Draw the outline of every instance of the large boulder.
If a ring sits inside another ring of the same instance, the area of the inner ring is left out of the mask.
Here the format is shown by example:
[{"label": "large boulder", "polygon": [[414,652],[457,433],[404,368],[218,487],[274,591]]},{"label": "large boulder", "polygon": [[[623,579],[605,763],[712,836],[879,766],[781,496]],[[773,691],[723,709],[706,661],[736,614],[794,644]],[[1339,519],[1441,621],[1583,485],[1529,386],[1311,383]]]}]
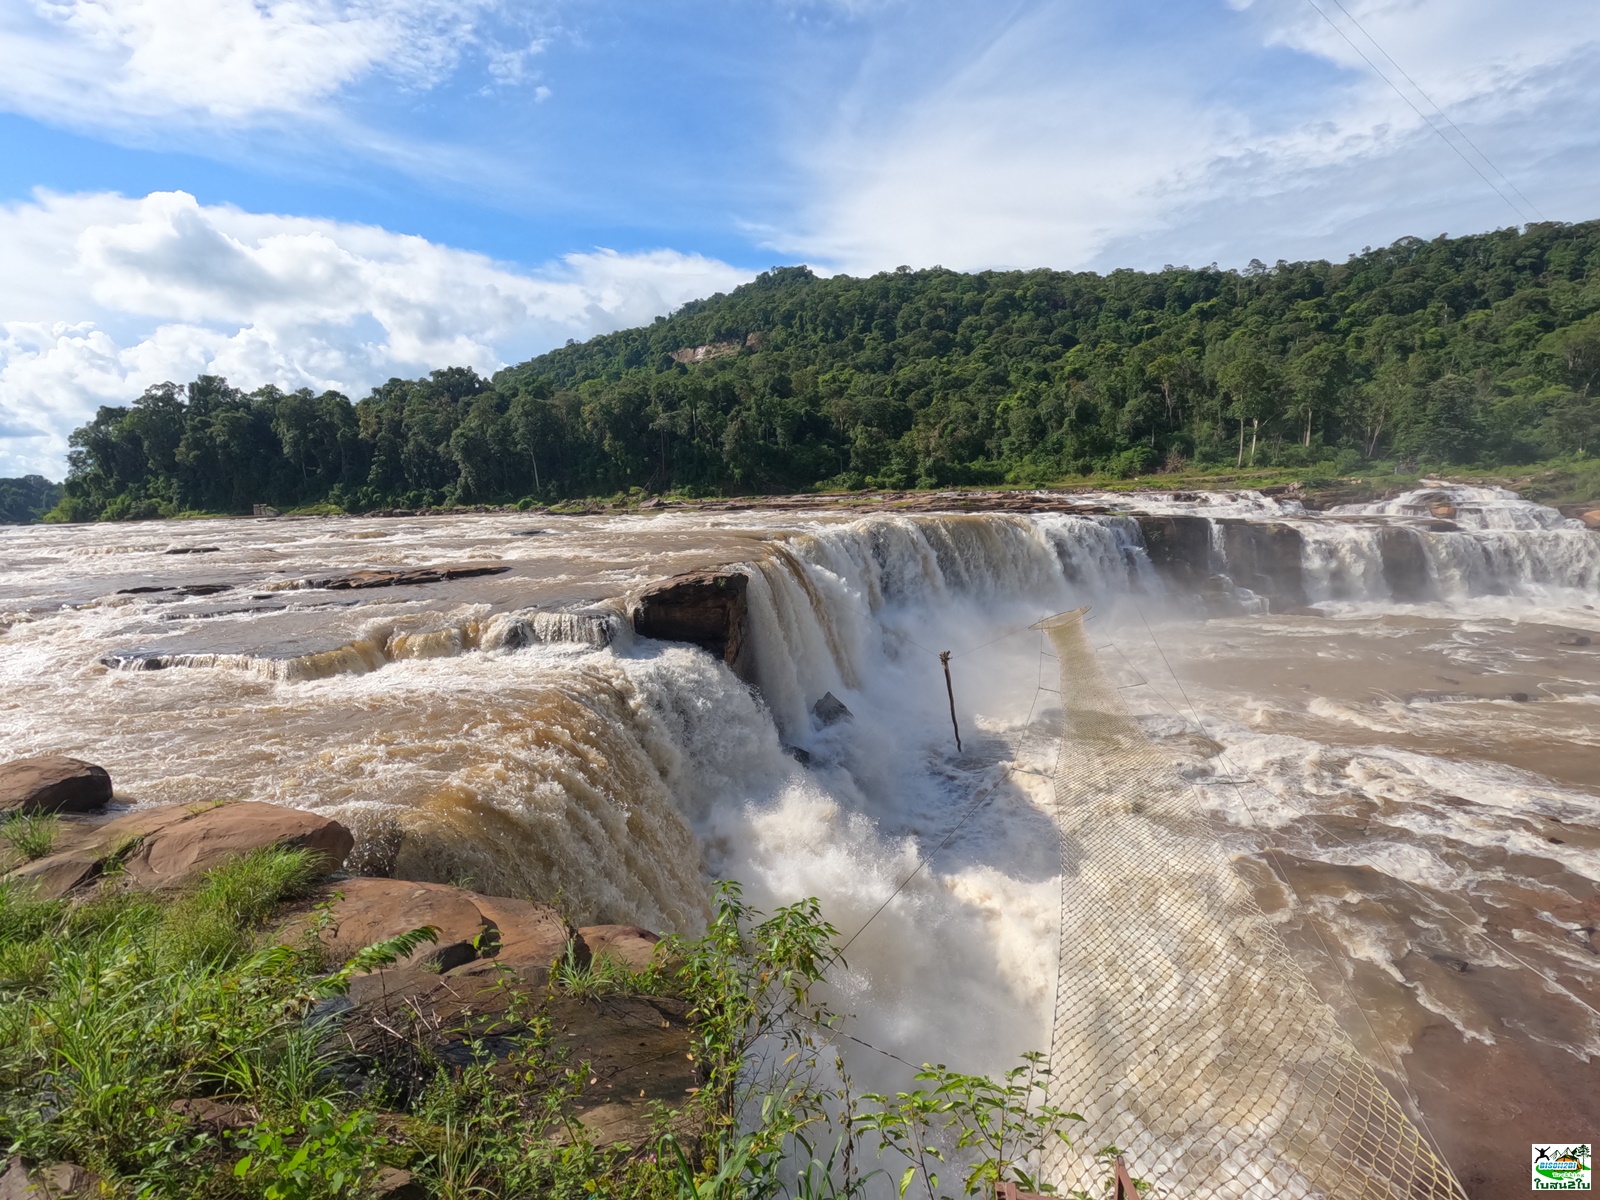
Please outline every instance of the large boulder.
[{"label": "large boulder", "polygon": [[1579,513],[1578,519],[1583,523],[1586,528],[1591,530],[1600,531],[1600,508]]},{"label": "large boulder", "polygon": [[641,636],[663,640],[688,642],[706,649],[737,670],[741,668],[745,641],[748,577],[737,570],[684,574],[652,587],[640,595],[632,611],[633,628]]},{"label": "large boulder", "polygon": [[[384,878],[355,878],[326,884],[321,893],[330,918],[317,934],[331,960],[341,963],[367,946],[428,925],[438,930],[436,942],[426,943],[388,970],[458,975],[499,975],[501,966],[513,970],[526,981],[541,983],[573,944],[581,966],[588,962],[588,948],[552,907],[520,900],[487,896],[446,885]],[[294,919],[285,933],[309,927],[309,916]]]},{"label": "large boulder", "polygon": [[546,972],[572,949],[575,966],[584,967],[590,962],[589,946],[552,906],[516,899],[488,896],[467,892],[468,896],[493,930],[492,937],[485,939],[480,948],[480,956],[493,961],[498,966],[510,967],[526,977],[539,972]]},{"label": "large boulder", "polygon": [[21,813],[25,814],[93,811],[104,807],[112,798],[113,790],[110,776],[103,767],[75,758],[59,755],[47,755],[16,760],[0,765],[0,813]]},{"label": "large boulder", "polygon": [[395,965],[400,968],[414,967],[437,973],[478,959],[480,946],[487,943],[493,927],[464,891],[445,885],[390,879],[357,878],[326,884],[322,892],[330,919],[317,935],[332,961],[341,963],[367,946],[427,925],[437,929],[437,941],[422,946]]},{"label": "large boulder", "polygon": [[300,846],[319,852],[325,871],[337,870],[352,847],[353,837],[342,824],[314,813],[259,802],[239,802],[221,805],[171,805],[139,810],[107,823],[74,822],[63,825],[54,853],[17,867],[7,877],[30,880],[41,895],[58,897],[98,877],[113,863],[123,864],[128,881],[142,888],[185,886],[234,856],[273,846]]},{"label": "large boulder", "polygon": [[312,812],[265,803],[248,801],[218,805],[161,829],[157,835],[147,835],[123,863],[128,879],[138,886],[149,888],[184,886],[231,859],[250,852],[273,847],[303,848],[318,853],[327,872],[339,868],[354,845],[352,833],[339,822]]}]

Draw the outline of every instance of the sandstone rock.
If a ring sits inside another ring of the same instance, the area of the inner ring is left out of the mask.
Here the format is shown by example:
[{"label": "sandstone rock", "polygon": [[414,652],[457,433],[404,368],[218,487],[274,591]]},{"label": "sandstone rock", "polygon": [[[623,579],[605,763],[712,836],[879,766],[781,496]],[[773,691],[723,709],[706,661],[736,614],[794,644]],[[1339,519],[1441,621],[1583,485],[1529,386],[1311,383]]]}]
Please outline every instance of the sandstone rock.
[{"label": "sandstone rock", "polygon": [[1600,509],[1595,509],[1581,513],[1578,518],[1587,529],[1600,531]]},{"label": "sandstone rock", "polygon": [[1187,515],[1141,515],[1136,518],[1142,532],[1147,554],[1154,568],[1180,591],[1194,591],[1205,578],[1216,573],[1212,558],[1211,521],[1203,517]]},{"label": "sandstone rock", "polygon": [[0,813],[23,813],[86,812],[104,807],[112,798],[112,783],[108,772],[100,766],[75,758],[59,755],[47,755],[16,760],[0,765]]},{"label": "sandstone rock", "polygon": [[1303,540],[1299,531],[1291,525],[1228,519],[1217,522],[1221,529],[1226,572],[1236,584],[1268,598],[1272,609],[1305,607],[1308,598],[1303,579],[1302,562]]},{"label": "sandstone rock", "polygon": [[127,878],[137,886],[148,888],[183,886],[238,855],[270,847],[301,847],[320,853],[326,870],[338,869],[353,846],[353,836],[342,824],[318,814],[260,802],[237,802],[206,809],[148,835],[124,861]]},{"label": "sandstone rock", "polygon": [[829,691],[813,705],[812,713],[823,726],[829,726],[839,721],[850,719],[854,716],[846,705]]},{"label": "sandstone rock", "polygon": [[1455,521],[1457,517],[1457,509],[1455,505],[1446,501],[1439,501],[1429,504],[1430,514],[1437,519],[1447,521]]},{"label": "sandstone rock", "polygon": [[547,1008],[556,1047],[567,1052],[569,1062],[586,1065],[583,1090],[579,1097],[580,1118],[594,1139],[603,1145],[651,1145],[651,1113],[656,1101],[675,1109],[689,1100],[702,1081],[692,1055],[695,1049],[683,1001],[649,997],[604,997],[597,1000],[553,999]]},{"label": "sandstone rock", "polygon": [[427,1192],[421,1183],[417,1181],[410,1171],[392,1167],[382,1167],[363,1193],[368,1200],[427,1200]]},{"label": "sandstone rock", "polygon": [[580,928],[578,932],[594,959],[609,957],[636,972],[646,971],[653,961],[657,945],[661,940],[658,934],[637,926],[621,925],[601,925]]},{"label": "sandstone rock", "polygon": [[423,945],[395,966],[420,968],[440,973],[480,958],[480,946],[493,945],[494,927],[474,903],[470,893],[444,885],[389,879],[356,878],[325,885],[321,896],[332,899],[330,925],[318,936],[333,961],[342,962],[369,945],[428,925],[438,929],[437,942]]},{"label": "sandstone rock", "polygon": [[18,867],[9,877],[30,880],[41,895],[57,898],[100,875],[109,862],[130,852],[144,839],[205,811],[203,806],[171,805],[139,810],[104,824],[64,823],[58,834],[55,851],[49,855]]},{"label": "sandstone rock", "polygon": [[742,670],[747,606],[748,576],[739,572],[704,572],[677,576],[642,593],[632,611],[632,623],[639,636],[692,643],[709,651],[737,670]]},{"label": "sandstone rock", "polygon": [[0,1200],[76,1200],[96,1195],[98,1181],[96,1176],[76,1165],[63,1163],[29,1168],[21,1158],[11,1158],[0,1178]]},{"label": "sandstone rock", "polygon": [[245,1106],[211,1098],[202,1098],[179,1099],[171,1105],[171,1111],[194,1124],[205,1128],[215,1134],[252,1127],[258,1118],[250,1109]]},{"label": "sandstone rock", "polygon": [[487,922],[490,934],[480,941],[480,957],[516,970],[527,978],[532,973],[546,973],[572,949],[576,966],[586,967],[590,960],[590,948],[572,927],[550,906],[510,898],[494,897],[467,892],[466,896]]}]

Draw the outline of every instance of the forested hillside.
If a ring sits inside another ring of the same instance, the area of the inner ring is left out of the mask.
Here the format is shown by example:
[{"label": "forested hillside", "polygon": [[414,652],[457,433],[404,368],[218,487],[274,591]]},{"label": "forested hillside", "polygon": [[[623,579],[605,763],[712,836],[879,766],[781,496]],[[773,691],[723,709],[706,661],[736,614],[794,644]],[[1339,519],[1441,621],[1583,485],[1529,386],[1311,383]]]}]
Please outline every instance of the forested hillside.
[{"label": "forested hillside", "polygon": [[388,383],[354,404],[338,393],[239,392],[215,377],[155,388],[76,431],[60,520],[328,503],[351,509],[562,498],[627,490],[711,492],[1053,481],[1101,471],[1123,476],[1185,465],[1274,465],[1346,472],[1376,458],[1420,465],[1512,464],[1594,453],[1600,437],[1600,221],[1432,240],[1406,239],[1345,261],[1091,273],[909,271],[821,279],[803,267],[775,269],[731,293],[696,302],[653,324],[558,349],[486,380],[460,367]]},{"label": "forested hillside", "polygon": [[59,502],[63,493],[62,486],[36,474],[15,478],[0,478],[0,524],[24,524],[36,521]]}]

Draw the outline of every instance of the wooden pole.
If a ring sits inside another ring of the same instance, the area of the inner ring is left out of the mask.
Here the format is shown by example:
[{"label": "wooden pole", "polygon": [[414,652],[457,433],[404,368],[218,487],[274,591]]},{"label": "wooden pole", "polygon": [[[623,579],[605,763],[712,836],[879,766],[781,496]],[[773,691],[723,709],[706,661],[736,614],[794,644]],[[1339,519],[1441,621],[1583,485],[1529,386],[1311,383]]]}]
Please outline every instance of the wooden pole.
[{"label": "wooden pole", "polygon": [[961,752],[962,748],[953,697],[953,688],[949,663],[951,652],[947,650],[939,653],[939,658],[943,666],[952,723],[958,752]]}]

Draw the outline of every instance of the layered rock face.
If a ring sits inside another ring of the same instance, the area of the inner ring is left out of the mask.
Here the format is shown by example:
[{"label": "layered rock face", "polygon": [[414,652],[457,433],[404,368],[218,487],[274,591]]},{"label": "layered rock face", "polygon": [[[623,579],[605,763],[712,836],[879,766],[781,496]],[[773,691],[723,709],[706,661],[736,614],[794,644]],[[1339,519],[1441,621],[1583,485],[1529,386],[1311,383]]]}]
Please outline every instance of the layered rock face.
[{"label": "layered rock face", "polygon": [[688,642],[708,650],[743,675],[747,661],[745,630],[746,625],[748,577],[739,571],[692,573],[675,577],[641,593],[633,609],[632,622],[638,635],[661,640]]}]

